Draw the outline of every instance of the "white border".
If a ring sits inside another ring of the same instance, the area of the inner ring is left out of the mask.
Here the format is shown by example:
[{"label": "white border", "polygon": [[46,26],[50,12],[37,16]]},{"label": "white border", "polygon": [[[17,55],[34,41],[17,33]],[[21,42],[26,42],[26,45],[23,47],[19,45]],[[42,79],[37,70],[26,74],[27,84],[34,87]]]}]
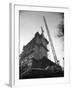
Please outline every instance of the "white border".
[{"label": "white border", "polygon": [[[11,72],[12,76],[11,83],[12,81],[11,86],[25,86],[32,85],[30,86],[34,85],[32,86],[39,85],[44,85],[44,84],[46,85],[52,83],[50,84],[54,83],[52,84],[57,83],[68,83],[69,81],[69,72],[70,74],[69,69],[69,51],[68,53],[69,49],[68,41],[69,35],[68,33],[69,29],[69,12],[68,8],[59,8],[42,6],[30,6],[30,5],[28,6],[20,4],[12,4],[11,8],[12,10],[12,60],[11,64],[12,63],[11,68],[12,74]],[[47,78],[43,79],[45,78],[41,79],[30,79],[24,80],[26,79],[20,80],[19,79],[19,10],[27,10],[40,11],[55,12],[64,12],[64,26],[65,30],[64,41],[64,50],[65,60],[64,75],[66,76],[59,78]]]}]

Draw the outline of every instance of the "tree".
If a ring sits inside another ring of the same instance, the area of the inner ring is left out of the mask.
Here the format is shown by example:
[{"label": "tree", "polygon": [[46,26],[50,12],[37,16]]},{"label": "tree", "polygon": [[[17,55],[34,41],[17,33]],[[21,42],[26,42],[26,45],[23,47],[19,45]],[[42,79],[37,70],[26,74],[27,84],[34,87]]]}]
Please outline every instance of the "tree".
[{"label": "tree", "polygon": [[59,25],[58,26],[58,32],[57,36],[60,37],[64,37],[64,14],[62,12],[61,15],[62,19]]}]

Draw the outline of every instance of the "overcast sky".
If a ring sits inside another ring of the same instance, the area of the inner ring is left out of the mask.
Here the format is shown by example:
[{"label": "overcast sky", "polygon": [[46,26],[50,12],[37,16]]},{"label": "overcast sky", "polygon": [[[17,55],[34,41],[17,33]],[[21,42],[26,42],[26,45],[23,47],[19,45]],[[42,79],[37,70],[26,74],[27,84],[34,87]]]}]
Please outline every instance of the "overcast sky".
[{"label": "overcast sky", "polygon": [[[42,26],[44,30],[44,34],[46,39],[49,40],[48,37],[47,33],[43,19],[43,16],[45,16],[47,23],[50,33],[53,43],[56,53],[57,57],[60,62],[61,66],[62,64],[62,62],[64,54],[63,47],[64,49],[63,44],[64,43],[62,39],[57,37],[58,27],[57,29],[58,24],[62,21],[61,13],[55,12],[39,12],[35,11],[37,12],[31,11],[20,11],[19,13],[20,17],[19,15],[20,20],[19,18],[20,22],[20,54],[22,51],[23,46],[27,44],[31,39],[32,41],[32,39],[34,36],[36,32],[42,33],[41,32],[41,26]],[[48,47],[50,51],[49,54],[49,60],[50,58],[53,62],[54,61],[53,56],[50,45],[49,43]]]}]

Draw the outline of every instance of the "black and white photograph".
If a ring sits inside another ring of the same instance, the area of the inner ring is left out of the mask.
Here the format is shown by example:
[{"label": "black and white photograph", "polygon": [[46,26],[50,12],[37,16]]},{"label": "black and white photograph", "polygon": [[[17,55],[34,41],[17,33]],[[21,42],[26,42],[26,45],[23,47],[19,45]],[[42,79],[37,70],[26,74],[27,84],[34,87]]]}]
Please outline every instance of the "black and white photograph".
[{"label": "black and white photograph", "polygon": [[51,78],[64,77],[64,13],[58,12],[41,11],[19,10],[19,79],[24,79],[41,78]]}]

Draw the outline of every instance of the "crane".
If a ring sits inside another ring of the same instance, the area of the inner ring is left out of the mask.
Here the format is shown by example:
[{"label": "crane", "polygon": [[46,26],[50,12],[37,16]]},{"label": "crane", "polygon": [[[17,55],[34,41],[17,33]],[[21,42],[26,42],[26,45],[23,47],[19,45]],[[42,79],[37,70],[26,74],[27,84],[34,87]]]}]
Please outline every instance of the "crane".
[{"label": "crane", "polygon": [[58,64],[59,64],[59,61],[57,59],[56,53],[54,48],[52,40],[50,34],[48,26],[44,15],[43,17],[44,21],[47,32],[49,39],[52,51],[55,63]]}]

